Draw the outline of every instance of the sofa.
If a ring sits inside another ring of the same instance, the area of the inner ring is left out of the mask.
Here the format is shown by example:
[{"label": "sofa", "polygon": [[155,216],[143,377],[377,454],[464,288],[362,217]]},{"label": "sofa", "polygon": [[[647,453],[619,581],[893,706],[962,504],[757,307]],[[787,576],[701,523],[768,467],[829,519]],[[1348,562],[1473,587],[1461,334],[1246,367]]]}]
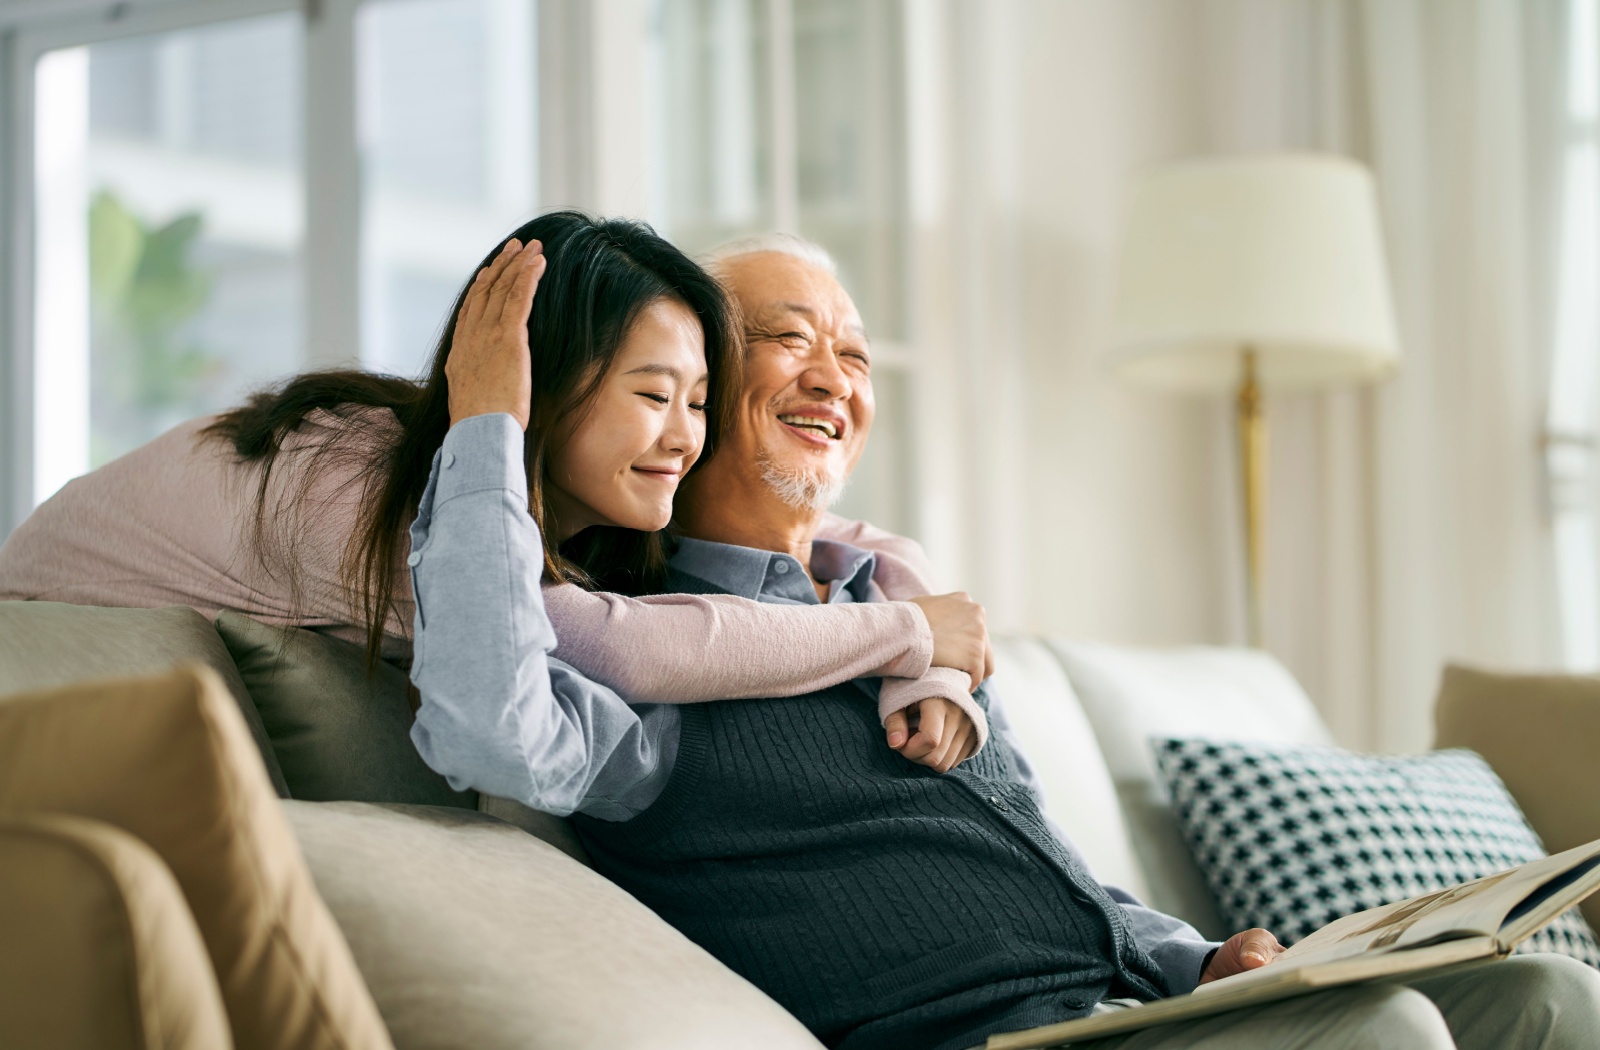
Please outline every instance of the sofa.
[{"label": "sofa", "polygon": [[[405,736],[411,710],[404,674],[388,666],[368,675],[354,646],[307,631],[280,631],[228,612],[211,622],[191,609],[101,609],[42,602],[0,602],[0,697],[189,664],[207,668],[234,703],[301,852],[395,1045],[403,1050],[520,1047],[818,1047],[795,1018],[592,870],[566,822],[504,800],[455,791],[418,761]],[[1154,733],[1309,746],[1333,742],[1313,703],[1280,663],[1260,651],[1212,648],[1141,650],[1066,639],[1015,636],[997,639],[994,684],[1042,787],[1046,812],[1069,834],[1097,876],[1221,939],[1228,934],[1166,802],[1145,740]],[[1505,687],[1496,676],[1453,669],[1441,705],[1441,734],[1490,754],[1539,831],[1562,840],[1600,837],[1600,811],[1551,802],[1546,781],[1563,791],[1592,768],[1600,732],[1600,680],[1537,709],[1506,698],[1561,693],[1563,678]],[[1553,771],[1535,735],[1519,742],[1506,726],[1528,724],[1530,715],[1574,725]],[[41,831],[0,825],[0,858],[19,841],[31,851]],[[0,1019],[0,1044],[26,1047],[27,1018]],[[0,975],[25,950],[0,939]],[[31,894],[67,892],[36,880],[19,884]],[[195,971],[193,951],[170,963],[178,974]],[[72,825],[61,832],[80,838],[95,831]],[[67,967],[93,968],[92,951]]]}]

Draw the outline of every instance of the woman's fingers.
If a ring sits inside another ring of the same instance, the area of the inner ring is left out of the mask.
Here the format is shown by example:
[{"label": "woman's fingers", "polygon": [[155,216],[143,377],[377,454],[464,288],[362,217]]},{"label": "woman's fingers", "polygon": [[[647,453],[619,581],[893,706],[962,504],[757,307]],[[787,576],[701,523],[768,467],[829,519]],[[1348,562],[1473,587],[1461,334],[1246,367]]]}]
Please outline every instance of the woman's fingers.
[{"label": "woman's fingers", "polygon": [[937,748],[944,739],[944,711],[942,705],[936,702],[923,701],[918,706],[918,725],[915,733],[902,753],[909,759],[921,762]]},{"label": "woman's fingers", "polygon": [[456,326],[458,331],[476,324],[483,314],[487,296],[496,279],[513,257],[520,243],[513,237],[490,262],[478,271],[470,285],[457,318]]},{"label": "woman's fingers", "polygon": [[503,252],[494,262],[483,305],[483,317],[491,324],[499,321],[502,317],[504,303],[516,278],[521,274],[529,249],[519,244],[513,239],[507,246],[516,245],[513,250]]},{"label": "woman's fingers", "polygon": [[884,725],[888,745],[891,749],[898,750],[904,746],[909,738],[908,721],[905,708],[891,713],[885,718]]},{"label": "woman's fingers", "polygon": [[520,326],[526,325],[537,286],[546,268],[546,259],[539,249],[538,242],[531,242],[519,257],[517,265],[512,269],[516,271],[508,292],[501,305],[500,322]]},{"label": "woman's fingers", "polygon": [[971,721],[962,713],[953,732],[951,742],[942,762],[941,772],[948,772],[967,759],[971,741],[975,734]]},{"label": "woman's fingers", "polygon": [[937,769],[942,773],[950,771],[964,759],[966,750],[972,731],[971,721],[958,706],[948,703],[949,711],[946,718],[947,730],[947,742],[939,751]]}]

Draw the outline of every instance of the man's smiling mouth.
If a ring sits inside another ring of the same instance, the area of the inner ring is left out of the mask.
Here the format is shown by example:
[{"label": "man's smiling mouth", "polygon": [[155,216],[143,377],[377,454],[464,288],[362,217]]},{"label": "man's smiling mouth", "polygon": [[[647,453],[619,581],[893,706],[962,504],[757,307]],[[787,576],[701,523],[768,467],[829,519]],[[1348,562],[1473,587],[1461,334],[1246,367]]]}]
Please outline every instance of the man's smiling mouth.
[{"label": "man's smiling mouth", "polygon": [[779,421],[789,426],[815,432],[834,440],[838,440],[838,430],[833,422],[812,416],[780,414],[777,417]]}]

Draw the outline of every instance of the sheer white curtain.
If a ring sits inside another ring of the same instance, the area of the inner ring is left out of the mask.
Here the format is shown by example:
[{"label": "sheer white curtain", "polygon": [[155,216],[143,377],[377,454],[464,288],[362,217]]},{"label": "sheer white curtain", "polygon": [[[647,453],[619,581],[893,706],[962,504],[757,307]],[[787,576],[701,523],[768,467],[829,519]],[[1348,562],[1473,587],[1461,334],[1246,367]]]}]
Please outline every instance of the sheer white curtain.
[{"label": "sheer white curtain", "polygon": [[1559,213],[1559,134],[1568,0],[1214,0],[1207,9],[1212,138],[1220,150],[1325,149],[1352,155],[1373,167],[1382,203],[1405,356],[1399,377],[1378,390],[1276,400],[1269,408],[1274,436],[1266,643],[1295,670],[1347,744],[1397,750],[1427,747],[1439,670],[1447,659],[1503,666],[1558,667],[1563,653],[1542,450],[1555,296],[1554,235]]}]

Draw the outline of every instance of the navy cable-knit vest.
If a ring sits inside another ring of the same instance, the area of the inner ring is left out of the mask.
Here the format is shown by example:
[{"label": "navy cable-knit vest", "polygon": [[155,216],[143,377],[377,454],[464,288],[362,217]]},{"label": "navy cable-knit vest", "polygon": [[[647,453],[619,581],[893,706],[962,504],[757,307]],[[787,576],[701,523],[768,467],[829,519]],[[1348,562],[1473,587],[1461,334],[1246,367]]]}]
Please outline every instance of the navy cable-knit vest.
[{"label": "navy cable-knit vest", "polygon": [[[577,816],[574,823],[598,869],[793,1013],[830,1047],[932,1049],[973,1047],[990,1034],[1081,1016],[1108,996],[1159,997],[1164,986],[1152,961],[1132,943],[1125,914],[1049,831],[1031,794],[1016,781],[1013,754],[997,734],[977,756],[942,776],[888,749],[873,701],[855,682],[793,698],[726,701],[683,706],[679,753],[665,790],[645,812],[624,823]],[[674,572],[670,590],[715,594],[707,581]]]}]

